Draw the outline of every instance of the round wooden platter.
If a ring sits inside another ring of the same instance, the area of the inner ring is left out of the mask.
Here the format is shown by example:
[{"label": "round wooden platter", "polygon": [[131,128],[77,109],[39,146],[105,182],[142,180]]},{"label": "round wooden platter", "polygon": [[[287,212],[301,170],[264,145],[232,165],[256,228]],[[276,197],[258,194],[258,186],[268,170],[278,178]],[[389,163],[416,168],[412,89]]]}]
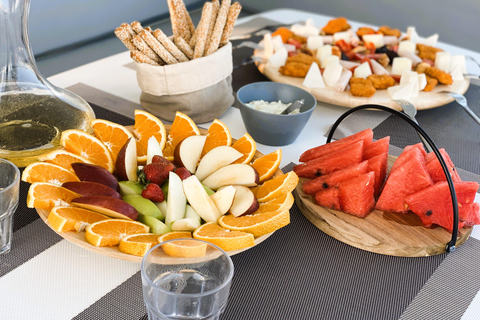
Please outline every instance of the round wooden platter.
[{"label": "round wooden platter", "polygon": [[[92,245],[85,240],[85,231],[80,232],[78,233],[73,231],[65,232],[58,232],[52,229],[54,231],[66,240],[78,246],[99,254],[118,259],[136,262],[142,262],[143,257],[123,253],[118,250],[118,246],[110,247],[96,247]],[[42,220],[51,228],[50,224],[48,222],[48,216],[49,212],[47,210],[37,209],[36,210]],[[255,246],[259,245],[260,243],[264,241],[274,233],[274,232],[255,238]],[[228,251],[226,252],[231,256],[235,255],[254,247],[243,248],[243,249]],[[275,173],[272,178],[284,174],[279,168]],[[257,150],[253,159],[256,159],[264,155]],[[201,134],[206,136],[207,130],[199,128]],[[165,125],[167,132],[170,130],[171,125]],[[130,130],[134,129],[131,127],[126,127]],[[234,138],[232,143],[236,141]]]},{"label": "round wooden platter", "polygon": [[[396,110],[401,111],[400,107],[397,103],[393,102],[391,97],[386,90],[377,90],[375,94],[370,98],[353,96],[349,90],[340,92],[331,87],[319,88],[308,88],[303,86],[304,78],[293,77],[282,75],[277,68],[268,66],[264,63],[259,63],[257,66],[260,72],[272,81],[291,85],[299,87],[309,92],[319,101],[335,105],[351,108],[361,105],[368,104],[376,104],[386,106]],[[419,92],[418,96],[409,100],[418,110],[429,109],[439,107],[454,101],[452,97],[446,94],[439,93],[439,91],[446,90],[460,94],[464,94],[470,86],[470,79],[466,79],[462,81],[457,81],[450,85],[438,85],[430,92]],[[261,51],[254,54],[261,56]]]},{"label": "round wooden platter", "polygon": [[[425,228],[419,218],[414,213],[398,214],[376,210],[370,213],[363,219],[346,213],[318,206],[310,195],[305,194],[302,189],[303,183],[309,179],[301,178],[296,188],[296,203],[303,215],[313,224],[322,231],[340,241],[357,248],[376,253],[393,256],[414,257],[420,257],[441,254],[446,252],[446,245],[451,239],[451,233],[441,227]],[[472,227],[465,227],[459,230],[456,246],[463,244],[469,237],[473,229]],[[390,166],[396,157],[389,156]]]}]

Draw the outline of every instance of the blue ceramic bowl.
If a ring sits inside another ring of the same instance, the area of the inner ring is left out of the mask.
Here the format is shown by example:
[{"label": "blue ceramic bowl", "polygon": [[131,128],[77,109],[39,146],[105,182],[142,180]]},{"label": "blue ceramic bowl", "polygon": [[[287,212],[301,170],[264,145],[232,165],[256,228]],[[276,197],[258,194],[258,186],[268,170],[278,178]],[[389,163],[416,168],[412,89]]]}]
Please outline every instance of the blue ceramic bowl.
[{"label": "blue ceramic bowl", "polygon": [[[290,85],[274,82],[258,82],[246,85],[242,87],[237,91],[236,98],[237,105],[240,109],[243,120],[247,131],[257,143],[273,146],[283,146],[293,143],[302,131],[309,119],[316,105],[316,98],[308,92],[300,88]],[[256,100],[263,100],[268,102],[275,101],[280,101],[285,104],[291,103],[304,98],[304,104],[301,108],[300,113],[285,115],[263,112],[247,106],[246,103]]]}]

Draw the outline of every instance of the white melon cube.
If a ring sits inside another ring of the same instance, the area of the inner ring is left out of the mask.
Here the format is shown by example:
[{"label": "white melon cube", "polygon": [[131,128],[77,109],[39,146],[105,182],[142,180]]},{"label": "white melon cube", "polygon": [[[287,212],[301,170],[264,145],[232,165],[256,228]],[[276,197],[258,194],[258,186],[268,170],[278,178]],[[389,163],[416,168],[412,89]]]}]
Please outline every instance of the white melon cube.
[{"label": "white melon cube", "polygon": [[288,53],[284,46],[281,49],[276,52],[268,59],[267,66],[271,67],[278,68],[284,65],[285,65],[286,61],[288,57]]},{"label": "white melon cube", "polygon": [[288,51],[286,52],[291,52],[296,51],[296,46],[291,44],[284,44],[284,48]]},{"label": "white melon cube", "polygon": [[268,33],[264,35],[263,40],[263,44],[264,50],[263,55],[265,59],[269,59],[273,54],[274,53],[274,49],[272,39],[271,33]]},{"label": "white melon cube", "polygon": [[390,36],[384,35],[383,38],[385,45],[389,46],[390,45],[395,45],[399,42],[399,38],[398,38],[395,36]]},{"label": "white melon cube", "polygon": [[354,77],[359,78],[366,78],[370,75],[372,74],[371,67],[370,69],[370,65],[368,62],[364,62],[354,70]]},{"label": "white melon cube", "polygon": [[426,38],[421,40],[421,43],[430,46],[435,47],[437,43],[439,36],[438,34],[434,34]]},{"label": "white melon cube", "polygon": [[464,79],[463,73],[460,66],[456,66],[451,72],[452,80],[455,81],[463,81]]},{"label": "white melon cube", "polygon": [[324,45],[323,41],[323,37],[319,35],[314,35],[316,36],[311,36],[307,38],[307,48],[310,50],[316,50],[320,48],[320,47]]},{"label": "white melon cube", "polygon": [[274,50],[274,52],[278,51],[282,48],[284,47],[283,41],[281,36],[279,35],[275,35],[277,36],[272,37],[272,42]]},{"label": "white melon cube", "polygon": [[318,35],[320,31],[320,29],[314,25],[309,25],[295,24],[291,26],[290,30],[294,33],[300,36],[309,38],[307,37],[311,36]]},{"label": "white melon cube", "polygon": [[348,31],[344,31],[342,32],[337,32],[333,34],[333,43],[335,43],[340,40],[343,40],[348,43],[350,42],[350,37],[351,37],[349,32]]},{"label": "white melon cube", "polygon": [[406,35],[409,39],[411,42],[415,43],[415,44],[419,42],[420,38],[417,32],[416,33],[416,28],[413,26],[411,26],[407,28]]},{"label": "white melon cube", "polygon": [[323,73],[323,78],[326,85],[330,87],[334,87],[340,78],[343,68],[338,62],[333,61],[325,67],[325,69]]},{"label": "white melon cube", "polygon": [[418,95],[419,89],[419,82],[418,73],[414,71],[408,71],[406,70],[402,73],[400,81],[400,85],[412,84],[412,91],[411,96],[414,97]]},{"label": "white melon cube", "polygon": [[385,43],[383,38],[383,34],[366,34],[362,36],[362,37],[365,42],[369,42],[374,44],[376,48],[384,47]]},{"label": "white melon cube", "polygon": [[435,67],[445,72],[450,72],[451,58],[451,54],[448,52],[437,52],[435,58]]},{"label": "white melon cube", "polygon": [[393,60],[391,73],[394,75],[402,75],[403,71],[408,70],[406,71],[411,71],[412,69],[412,60],[409,59],[404,57],[395,57]]},{"label": "white melon cube", "polygon": [[397,52],[400,56],[402,54],[400,53],[406,52],[415,53],[416,45],[412,41],[404,40],[406,41],[401,41],[399,44]]},{"label": "white melon cube", "polygon": [[410,83],[408,84],[398,85],[387,88],[387,91],[393,100],[397,100],[401,99],[406,100],[410,100],[412,96],[413,89],[413,85],[414,84]]},{"label": "white melon cube", "polygon": [[310,67],[309,70],[306,75],[303,82],[303,86],[309,88],[324,88],[325,84],[323,78],[321,74],[320,69],[317,63],[313,62]]},{"label": "white melon cube", "polygon": [[453,55],[455,56],[451,56],[451,60],[450,71],[452,71],[458,66],[464,75],[465,74],[467,73],[465,56],[463,55]]},{"label": "white melon cube", "polygon": [[333,36],[331,35],[324,35],[323,37],[322,35],[324,45],[329,44],[333,44]]},{"label": "white melon cube", "polygon": [[332,55],[332,46],[327,44],[322,46],[317,49],[316,57],[321,61],[322,61],[323,56]]},{"label": "white melon cube", "polygon": [[338,62],[340,61],[340,58],[338,56],[334,55],[326,55],[328,56],[323,56],[323,58],[321,60],[321,68],[324,69],[329,63],[333,61]]},{"label": "white melon cube", "polygon": [[426,79],[426,75],[422,73],[423,74],[418,74],[417,77],[418,77],[418,81],[419,91],[423,90],[426,87],[427,83]]}]

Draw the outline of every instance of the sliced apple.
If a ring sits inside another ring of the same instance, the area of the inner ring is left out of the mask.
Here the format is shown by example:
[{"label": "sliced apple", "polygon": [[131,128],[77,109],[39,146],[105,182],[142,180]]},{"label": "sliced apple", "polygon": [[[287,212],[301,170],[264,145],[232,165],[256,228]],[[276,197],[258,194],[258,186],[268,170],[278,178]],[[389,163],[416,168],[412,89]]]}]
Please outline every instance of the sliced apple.
[{"label": "sliced apple", "polygon": [[183,181],[183,190],[187,199],[189,203],[195,211],[204,221],[209,222],[216,222],[222,215],[218,209],[213,201],[207,193],[202,185],[196,176],[191,176],[184,180]]},{"label": "sliced apple", "polygon": [[84,163],[72,163],[71,165],[77,176],[81,181],[87,181],[96,182],[107,186],[119,192],[119,187],[118,182],[114,175],[104,168],[100,166],[92,164]]},{"label": "sliced apple", "polygon": [[106,185],[95,182],[87,181],[72,181],[70,182],[66,182],[62,184],[62,187],[66,188],[79,194],[83,196],[97,195],[101,195],[108,196],[116,198],[121,199],[121,194]]},{"label": "sliced apple", "polygon": [[259,181],[259,176],[257,171],[251,166],[247,164],[230,164],[219,169],[210,175],[201,182],[213,190],[216,190],[223,186],[231,185],[254,186],[258,185]]},{"label": "sliced apple", "polygon": [[173,172],[169,172],[168,188],[167,203],[167,208],[165,220],[165,224],[170,227],[172,223],[176,220],[184,218],[186,207],[186,197],[184,193],[182,181],[178,175]]},{"label": "sliced apple", "polygon": [[251,190],[247,187],[243,186],[233,186],[236,190],[235,196],[231,207],[230,208],[229,212],[236,217],[237,217],[253,213],[259,208],[259,204],[255,196]]},{"label": "sliced apple", "polygon": [[101,213],[110,217],[131,220],[138,220],[138,213],[136,209],[131,205],[124,201],[119,199],[107,196],[101,196],[95,195],[93,196],[85,196],[73,199],[71,203],[77,206],[84,208],[89,209],[96,212]]},{"label": "sliced apple", "polygon": [[236,160],[243,156],[243,154],[232,147],[228,146],[220,146],[213,149],[203,156],[196,170],[195,174],[200,181],[201,181],[217,170],[223,167],[232,163]]},{"label": "sliced apple", "polygon": [[176,147],[174,153],[174,164],[178,167],[184,167],[190,171],[193,175],[195,173],[203,148],[207,136],[198,135],[194,135],[186,138],[179,143]]},{"label": "sliced apple", "polygon": [[129,194],[141,194],[144,187],[143,183],[132,181],[119,181],[120,194],[123,196]]},{"label": "sliced apple", "polygon": [[180,219],[173,222],[172,225],[171,229],[174,231],[188,231],[192,232],[196,230],[201,224],[197,220],[190,218],[182,218],[184,219]]},{"label": "sliced apple", "polygon": [[211,195],[210,196],[222,215],[223,215],[228,212],[228,211],[232,205],[235,195],[236,191],[235,187],[231,186],[226,186],[221,188],[215,193]]},{"label": "sliced apple", "polygon": [[150,233],[157,234],[163,234],[172,231],[171,228],[170,228],[161,221],[151,216],[139,214],[138,221],[150,227]]},{"label": "sliced apple", "polygon": [[123,200],[131,205],[136,209],[139,214],[150,216],[160,220],[166,219],[161,211],[151,200],[144,198],[140,195],[134,194],[130,194],[123,196]]},{"label": "sliced apple", "polygon": [[156,205],[162,213],[165,217],[166,216],[167,208],[167,202],[165,199],[164,201],[155,203]]},{"label": "sliced apple", "polygon": [[146,164],[150,164],[152,161],[153,156],[158,155],[163,156],[163,153],[159,143],[157,139],[153,136],[151,137],[150,137],[147,143],[147,157]]},{"label": "sliced apple", "polygon": [[138,181],[137,172],[138,167],[137,160],[137,155],[136,140],[132,137],[130,137],[121,149],[118,154],[115,165],[115,172],[119,180]]}]

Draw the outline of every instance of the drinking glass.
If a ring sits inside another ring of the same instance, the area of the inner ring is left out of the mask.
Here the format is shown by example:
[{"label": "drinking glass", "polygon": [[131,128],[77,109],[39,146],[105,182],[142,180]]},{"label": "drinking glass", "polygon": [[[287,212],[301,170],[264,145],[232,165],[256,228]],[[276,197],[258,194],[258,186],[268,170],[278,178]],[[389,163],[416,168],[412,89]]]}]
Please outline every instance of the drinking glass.
[{"label": "drinking glass", "polygon": [[196,239],[174,239],[160,243],[147,252],[142,261],[141,268],[143,295],[148,314],[150,320],[196,319],[209,320],[219,319],[220,314],[224,311],[226,307],[234,271],[233,263],[229,256],[222,249],[208,242]]},{"label": "drinking glass", "polygon": [[20,171],[14,164],[9,161],[0,158],[0,254],[9,252],[11,247],[12,231],[13,214],[17,208],[19,199],[19,191]]}]

